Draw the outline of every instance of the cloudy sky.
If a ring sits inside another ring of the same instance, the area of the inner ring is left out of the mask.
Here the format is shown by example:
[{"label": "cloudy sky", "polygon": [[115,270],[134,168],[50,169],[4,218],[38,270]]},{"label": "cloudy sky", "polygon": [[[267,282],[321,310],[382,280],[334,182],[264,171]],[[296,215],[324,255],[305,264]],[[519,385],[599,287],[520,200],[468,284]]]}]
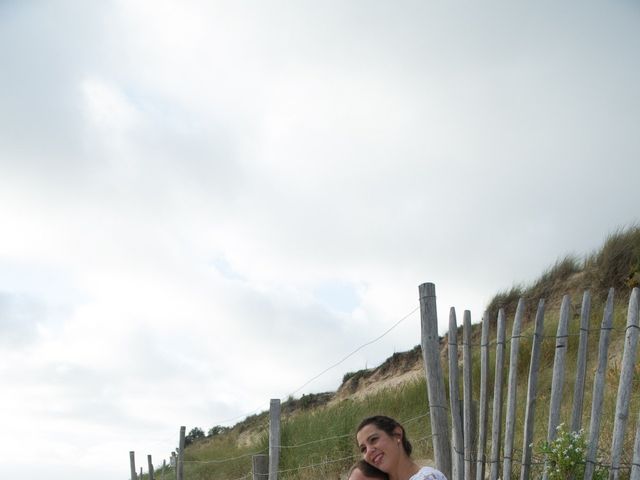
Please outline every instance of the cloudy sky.
[{"label": "cloudy sky", "polygon": [[[270,398],[281,398],[415,310],[420,282],[436,283],[442,332],[448,307],[471,310],[475,322],[493,294],[518,282],[530,282],[561,255],[590,253],[614,229],[637,222],[640,172],[640,7],[633,1],[590,2],[300,1],[2,0],[0,4],[0,413],[4,433],[0,440],[0,462],[5,476],[62,480],[129,478],[128,450],[136,450],[140,466],[150,453],[159,464],[176,445],[179,426],[207,428],[267,406]],[[296,393],[335,390],[345,372],[378,364],[393,353],[419,344],[419,315],[415,313],[384,337]]]}]

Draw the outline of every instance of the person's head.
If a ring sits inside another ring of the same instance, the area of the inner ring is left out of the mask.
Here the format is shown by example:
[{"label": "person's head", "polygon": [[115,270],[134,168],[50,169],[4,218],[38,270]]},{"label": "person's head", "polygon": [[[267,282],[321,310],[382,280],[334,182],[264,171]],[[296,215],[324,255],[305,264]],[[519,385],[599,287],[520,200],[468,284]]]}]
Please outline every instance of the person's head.
[{"label": "person's head", "polygon": [[356,439],[358,447],[365,461],[370,464],[385,472],[392,470],[398,465],[400,461],[408,460],[412,451],[412,446],[406,436],[404,428],[395,420],[386,416],[373,416],[364,419],[357,428]]},{"label": "person's head", "polygon": [[376,468],[365,461],[364,460],[360,460],[349,470],[348,480],[371,480],[373,479],[388,480],[388,475]]}]

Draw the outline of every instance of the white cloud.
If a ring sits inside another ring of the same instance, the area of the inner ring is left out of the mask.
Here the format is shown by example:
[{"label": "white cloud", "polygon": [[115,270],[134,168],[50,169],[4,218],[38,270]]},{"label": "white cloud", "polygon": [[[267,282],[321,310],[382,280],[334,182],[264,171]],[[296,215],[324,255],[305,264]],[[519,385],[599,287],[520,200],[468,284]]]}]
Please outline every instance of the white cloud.
[{"label": "white cloud", "polygon": [[[378,336],[417,305],[418,283],[437,283],[441,325],[446,326],[449,305],[471,310],[476,321],[492,293],[536,276],[560,255],[594,249],[610,230],[638,219],[636,210],[640,65],[638,59],[637,8],[583,4],[567,9],[556,4],[455,6],[445,3],[265,3],[115,1],[100,5],[63,1],[46,4],[3,3],[0,19],[0,56],[7,74],[0,77],[0,213],[0,307],[2,332],[0,378],[12,395],[0,399],[1,410],[13,412],[0,452],[14,452],[22,466],[35,461],[15,446],[26,443],[59,478],[81,478],[89,471],[128,472],[128,450],[149,451],[160,461],[175,445],[179,425],[208,427],[286,395],[361,344]],[[416,313],[382,340],[306,387],[303,392],[336,388],[343,373],[379,363],[394,351],[411,348],[420,340]]]}]

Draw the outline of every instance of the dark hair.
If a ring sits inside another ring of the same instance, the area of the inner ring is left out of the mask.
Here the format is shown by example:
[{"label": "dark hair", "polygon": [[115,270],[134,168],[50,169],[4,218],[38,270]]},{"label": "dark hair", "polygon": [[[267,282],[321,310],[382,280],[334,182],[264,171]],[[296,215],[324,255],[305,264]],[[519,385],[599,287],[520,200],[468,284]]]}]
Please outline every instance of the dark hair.
[{"label": "dark hair", "polygon": [[373,478],[378,478],[384,480],[388,480],[388,475],[384,472],[375,467],[363,460],[359,460],[355,465],[353,465],[349,471],[348,477],[350,477],[354,470],[359,469],[365,476]]},{"label": "dark hair", "polygon": [[366,426],[372,424],[389,435],[389,436],[393,436],[397,427],[402,431],[402,446],[407,455],[410,456],[412,451],[412,446],[408,439],[404,428],[402,425],[392,418],[387,416],[378,415],[369,417],[368,417],[361,421],[357,428],[356,433]]}]

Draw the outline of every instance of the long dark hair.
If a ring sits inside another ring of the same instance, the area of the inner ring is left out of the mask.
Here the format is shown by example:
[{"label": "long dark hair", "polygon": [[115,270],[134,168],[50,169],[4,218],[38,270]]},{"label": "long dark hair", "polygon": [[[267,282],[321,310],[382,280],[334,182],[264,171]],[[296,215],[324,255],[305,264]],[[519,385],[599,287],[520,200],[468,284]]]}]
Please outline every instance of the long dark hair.
[{"label": "long dark hair", "polygon": [[389,435],[390,436],[394,435],[396,428],[400,429],[402,433],[402,446],[407,455],[410,456],[412,451],[412,446],[407,437],[404,427],[398,422],[391,417],[380,415],[368,417],[361,421],[357,428],[356,433],[366,426],[372,424]]},{"label": "long dark hair", "polygon": [[350,477],[354,470],[358,469],[367,477],[374,478],[378,478],[382,480],[388,480],[388,475],[384,472],[375,467],[368,463],[364,460],[360,460],[354,465],[353,465],[349,471],[348,477]]}]

